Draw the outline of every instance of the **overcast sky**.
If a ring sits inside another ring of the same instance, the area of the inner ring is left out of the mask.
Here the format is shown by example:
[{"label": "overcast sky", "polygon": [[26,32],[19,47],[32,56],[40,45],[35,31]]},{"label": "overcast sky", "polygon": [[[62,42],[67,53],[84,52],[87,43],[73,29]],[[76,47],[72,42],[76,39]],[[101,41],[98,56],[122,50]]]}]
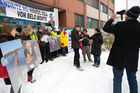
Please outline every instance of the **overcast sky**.
[{"label": "overcast sky", "polygon": [[[126,0],[115,0],[115,11],[119,11],[125,9],[126,9]],[[132,7],[133,6],[140,6],[140,0],[128,0],[128,9]]]}]

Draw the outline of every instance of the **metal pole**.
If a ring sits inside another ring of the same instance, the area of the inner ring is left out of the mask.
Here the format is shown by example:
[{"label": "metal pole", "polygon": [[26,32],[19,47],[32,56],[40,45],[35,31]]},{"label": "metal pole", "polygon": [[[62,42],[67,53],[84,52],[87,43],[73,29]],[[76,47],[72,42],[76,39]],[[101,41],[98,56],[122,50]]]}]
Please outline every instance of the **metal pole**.
[{"label": "metal pole", "polygon": [[128,10],[128,0],[126,0],[126,10]]}]

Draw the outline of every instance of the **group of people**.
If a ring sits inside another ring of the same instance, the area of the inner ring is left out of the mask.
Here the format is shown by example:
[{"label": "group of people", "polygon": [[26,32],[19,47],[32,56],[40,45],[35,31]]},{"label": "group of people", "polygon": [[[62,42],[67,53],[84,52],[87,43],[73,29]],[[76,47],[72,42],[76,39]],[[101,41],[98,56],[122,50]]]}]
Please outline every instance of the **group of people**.
[{"label": "group of people", "polygon": [[[124,69],[126,69],[127,75],[128,80],[130,89],[130,93],[138,93],[138,88],[136,76],[136,73],[138,66],[139,51],[140,45],[140,24],[137,19],[139,17],[140,11],[140,7],[138,6],[134,6],[126,12],[126,14],[125,21],[114,24],[113,23],[116,17],[116,13],[109,19],[103,28],[104,31],[108,33],[114,34],[115,38],[107,63],[109,65],[113,66],[113,72],[114,76],[113,83],[113,93],[121,93],[121,86]],[[90,53],[94,55],[94,62],[93,66],[97,67],[101,66],[100,65],[101,45],[103,44],[103,37],[101,33],[100,29],[96,28],[93,36],[88,36],[86,28],[81,31],[81,27],[77,25],[72,31],[71,36],[72,47],[74,51],[74,64],[73,64],[79,71],[83,71],[83,70],[80,65],[80,57],[79,50],[81,46],[82,50],[82,51],[84,62],[86,62],[86,54],[90,63],[92,61]],[[41,51],[41,55],[44,62],[45,59],[47,63],[49,61],[47,60],[52,60],[52,53],[50,53],[50,50],[49,37],[57,34],[56,30],[49,27],[46,27],[44,31],[43,32],[42,28],[38,28],[38,31],[35,36],[32,26],[29,26],[25,27],[18,35],[16,29],[13,25],[7,24],[2,27],[2,32],[0,35],[0,43],[1,43],[13,40],[19,38],[22,40],[31,40],[39,38],[38,39],[38,43]],[[62,48],[62,52],[63,56],[66,56],[66,48],[68,45],[67,33],[66,33],[65,29],[62,29],[62,31],[60,35],[60,44]],[[1,62],[0,65],[0,69],[4,69],[0,71],[0,73],[4,73],[2,74],[4,75],[0,74],[0,77],[3,77],[6,84],[11,84],[8,73],[6,68],[2,66]],[[32,76],[34,69],[32,69],[32,70],[28,72],[28,81],[32,81]],[[91,48],[91,51],[89,45],[89,40],[92,39],[93,41]],[[0,50],[0,59],[2,58],[2,54]],[[14,93],[12,87],[11,89],[11,93]],[[18,28],[17,30],[22,30]]]},{"label": "group of people", "polygon": [[[52,56],[52,55],[57,53],[57,51],[55,51],[51,53],[50,50],[50,45],[49,43],[50,37],[54,36],[54,37],[56,36],[57,38],[57,32],[55,28],[51,29],[53,28],[47,26],[43,32],[43,29],[40,27],[39,26],[37,33],[34,32],[33,27],[29,25],[27,26],[23,29],[20,27],[16,28],[16,27],[10,24],[4,24],[2,28],[2,33],[0,35],[0,43],[1,43],[17,39],[21,39],[22,43],[25,40],[37,40],[37,42],[39,45],[42,58],[42,60],[41,65],[44,62],[48,62],[48,60],[49,60],[53,61]],[[63,56],[66,56],[66,48],[68,45],[67,34],[64,28],[63,28],[60,34],[60,44],[62,48],[62,52]],[[0,63],[0,78],[4,78],[5,84],[7,85],[11,84],[11,83],[6,67],[3,67],[1,63],[1,60]],[[35,82],[32,78],[32,73],[33,75],[34,68],[27,72],[28,76],[28,81],[32,83]],[[3,57],[1,51],[0,52],[0,61],[2,57]],[[11,93],[15,93],[13,91],[13,87],[11,87]]]},{"label": "group of people", "polygon": [[[138,93],[138,86],[136,76],[136,74],[138,66],[139,51],[140,45],[140,23],[137,19],[139,16],[140,12],[140,8],[139,6],[135,6],[130,9],[126,11],[125,16],[125,21],[119,22],[118,22],[115,24],[113,24],[113,23],[116,18],[116,13],[108,20],[103,28],[104,31],[108,33],[114,34],[115,38],[115,40],[111,49],[110,54],[108,59],[107,64],[113,66],[113,73],[114,77],[113,82],[113,93],[122,93],[122,87],[121,89],[122,80],[124,69],[126,69],[127,77],[130,90],[130,93]],[[102,36],[99,29],[95,29],[95,34],[91,37],[87,37],[86,30],[87,29],[83,30],[84,35],[83,36],[81,40],[81,35],[80,26],[76,26],[74,30],[72,32],[72,47],[74,51],[75,55],[74,56],[74,66],[76,66],[78,70],[83,71],[83,70],[80,66],[80,59],[79,61],[80,56],[79,52],[80,44],[79,40],[80,41],[82,42],[83,49],[82,49],[84,61],[86,61],[85,54],[86,53],[87,53],[89,61],[91,60],[88,44],[88,39],[93,39],[93,42],[91,52],[94,56],[94,62],[95,62],[94,66],[98,67],[100,63],[101,46],[103,42]]]},{"label": "group of people", "polygon": [[[80,65],[80,58],[79,49],[82,48],[83,59],[85,63],[87,61],[86,58],[86,54],[88,58],[89,63],[90,62],[92,62],[91,55],[92,53],[94,56],[94,62],[93,66],[98,67],[100,66],[100,60],[101,50],[101,46],[103,43],[103,39],[100,29],[96,28],[93,36],[90,37],[88,34],[86,29],[82,29],[81,31],[81,27],[77,25],[73,30],[71,35],[72,41],[72,47],[74,51],[75,55],[74,56],[74,66],[76,66],[78,70],[83,71],[83,70]],[[93,42],[91,46],[91,50],[90,47],[89,40],[91,40],[89,39],[93,40]]]}]

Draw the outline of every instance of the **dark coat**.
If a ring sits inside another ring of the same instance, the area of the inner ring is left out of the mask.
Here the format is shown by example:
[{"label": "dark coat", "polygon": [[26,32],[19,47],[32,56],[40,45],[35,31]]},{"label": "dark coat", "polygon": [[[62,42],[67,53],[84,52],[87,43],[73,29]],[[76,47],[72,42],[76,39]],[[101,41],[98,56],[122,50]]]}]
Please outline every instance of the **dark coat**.
[{"label": "dark coat", "polygon": [[119,22],[114,25],[112,25],[113,19],[110,19],[105,25],[103,29],[106,32],[111,33],[115,35],[115,40],[112,47],[107,63],[107,64],[115,67],[120,70],[124,68],[125,65],[127,71],[137,71],[138,63],[139,52],[140,42],[140,23],[136,20],[132,19],[127,21],[121,22]]},{"label": "dark coat", "polygon": [[22,40],[31,40],[30,36],[21,35],[20,38]]},{"label": "dark coat", "polygon": [[91,51],[91,55],[92,54],[96,56],[100,56],[101,54],[101,46],[103,43],[103,38],[101,32],[97,32],[99,33],[95,34],[91,37],[89,38],[93,40]]},{"label": "dark coat", "polygon": [[72,48],[80,48],[80,44],[79,39],[80,39],[79,30],[78,32],[75,28],[74,30],[73,28],[71,36],[72,42]]},{"label": "dark coat", "polygon": [[43,35],[43,33],[38,31],[37,34],[38,40],[40,41],[39,45],[41,46],[45,46],[45,42],[42,42],[41,39]]},{"label": "dark coat", "polygon": [[[2,33],[0,36],[0,43],[6,42],[9,41],[16,39],[15,38],[7,33]],[[12,84],[11,83],[10,78],[4,78],[4,81],[6,85]],[[0,61],[2,57],[3,57],[1,51],[0,49]],[[1,61],[0,63],[1,65]]]},{"label": "dark coat", "polygon": [[89,46],[89,41],[88,37],[90,36],[87,35],[82,35],[84,36],[80,38],[85,38],[82,42],[82,46]]}]

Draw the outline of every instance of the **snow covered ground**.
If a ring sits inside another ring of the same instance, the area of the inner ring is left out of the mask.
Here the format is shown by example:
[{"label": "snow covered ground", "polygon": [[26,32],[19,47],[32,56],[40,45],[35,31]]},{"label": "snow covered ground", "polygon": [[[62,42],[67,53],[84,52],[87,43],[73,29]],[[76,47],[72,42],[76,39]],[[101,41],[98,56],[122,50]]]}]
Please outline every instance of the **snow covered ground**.
[{"label": "snow covered ground", "polygon": [[[81,67],[85,70],[83,71],[79,71],[74,67],[73,66],[73,52],[64,57],[60,57],[53,60],[55,61],[50,61],[47,63],[43,63],[43,64],[38,66],[35,70],[33,76],[36,81],[35,83],[27,83],[22,90],[23,90],[23,93],[112,93],[113,76],[112,71],[112,67],[106,65],[106,61],[108,57],[109,52],[103,52],[101,56],[101,64],[100,68],[96,68],[91,65],[94,63],[88,62],[84,63],[83,60],[82,53],[81,56]],[[122,93],[129,93],[128,82],[127,83],[126,73],[124,73],[123,81],[122,86],[123,88]],[[2,79],[0,79],[0,93],[9,93],[10,89],[10,86],[5,86]],[[139,93],[140,93],[140,71],[138,71],[137,76],[139,87],[138,85]],[[140,66],[139,64],[139,68],[140,70]]]}]

